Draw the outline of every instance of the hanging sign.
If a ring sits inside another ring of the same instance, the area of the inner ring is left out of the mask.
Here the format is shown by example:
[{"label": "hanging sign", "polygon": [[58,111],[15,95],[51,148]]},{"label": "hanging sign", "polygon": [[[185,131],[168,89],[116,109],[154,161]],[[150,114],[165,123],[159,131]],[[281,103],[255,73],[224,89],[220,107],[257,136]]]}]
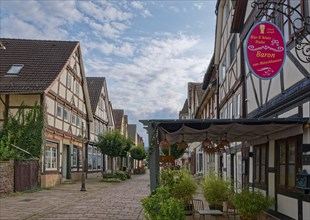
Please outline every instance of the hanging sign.
[{"label": "hanging sign", "polygon": [[271,79],[277,75],[281,70],[283,66],[285,61],[286,53],[285,41],[281,31],[273,23],[264,21],[259,23],[255,24],[250,31],[246,41],[246,46],[245,51],[248,65],[252,73],[253,73],[258,77],[265,80]]}]

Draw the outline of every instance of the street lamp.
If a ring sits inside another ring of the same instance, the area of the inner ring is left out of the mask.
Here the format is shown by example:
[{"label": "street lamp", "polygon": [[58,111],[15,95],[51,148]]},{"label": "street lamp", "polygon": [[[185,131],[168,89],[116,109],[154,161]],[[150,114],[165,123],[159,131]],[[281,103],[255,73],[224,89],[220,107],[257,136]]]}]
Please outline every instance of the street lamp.
[{"label": "street lamp", "polygon": [[82,168],[81,183],[81,187],[80,191],[86,191],[85,182],[86,182],[85,163],[86,162],[85,159],[86,159],[85,155],[86,151],[85,149],[85,145],[88,141],[87,138],[84,137],[84,124],[82,121],[82,126],[81,133],[78,137],[79,141],[80,140],[82,144]]}]

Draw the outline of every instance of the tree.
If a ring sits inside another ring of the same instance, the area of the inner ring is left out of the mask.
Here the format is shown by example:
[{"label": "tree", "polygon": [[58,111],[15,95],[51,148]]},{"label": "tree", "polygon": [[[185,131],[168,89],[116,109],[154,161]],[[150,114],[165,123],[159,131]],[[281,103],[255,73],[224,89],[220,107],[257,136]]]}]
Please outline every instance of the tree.
[{"label": "tree", "polygon": [[101,134],[99,134],[98,139],[97,147],[99,148],[102,154],[104,154],[108,155],[111,159],[111,166],[112,172],[114,171],[113,168],[113,158],[116,157],[120,156],[120,152],[121,152],[124,145],[124,139],[122,134],[118,131],[108,131],[110,132],[105,132]]},{"label": "tree", "polygon": [[119,156],[121,157],[121,169],[123,166],[123,158],[127,156],[127,153],[133,145],[133,143],[131,139],[124,136],[123,137],[123,145],[120,152]]},{"label": "tree", "polygon": [[130,153],[132,158],[136,160],[138,160],[138,168],[139,166],[139,162],[144,159],[146,158],[146,153],[144,147],[141,145],[137,145],[139,146],[135,146],[130,149]]}]

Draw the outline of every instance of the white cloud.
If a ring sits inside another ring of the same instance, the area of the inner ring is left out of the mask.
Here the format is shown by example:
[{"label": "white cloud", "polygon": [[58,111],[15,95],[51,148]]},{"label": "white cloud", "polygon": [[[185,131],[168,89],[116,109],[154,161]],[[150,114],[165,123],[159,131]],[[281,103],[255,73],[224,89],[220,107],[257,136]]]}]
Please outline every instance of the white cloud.
[{"label": "white cloud", "polygon": [[195,8],[199,9],[197,10],[202,10],[202,9],[204,5],[201,3],[197,3],[197,2],[193,4]]},{"label": "white cloud", "polygon": [[[201,72],[207,66],[207,60],[203,58],[194,56],[190,58],[186,57],[188,51],[200,41],[195,37],[177,34],[163,39],[153,40],[139,50],[144,52],[139,57],[135,56],[134,62],[129,64],[120,62],[115,63],[107,62],[93,58],[86,62],[90,72],[97,74],[103,74],[108,79],[109,95],[114,107],[123,108],[131,112],[135,112],[137,118],[148,118],[165,108],[170,112],[177,112],[181,109],[185,99],[188,81],[201,81],[203,76]],[[110,47],[111,54],[116,48]],[[123,48],[126,52],[128,48],[124,45]],[[132,47],[129,44],[129,51]]]},{"label": "white cloud", "polygon": [[121,57],[131,57],[134,55],[135,49],[134,45],[131,44],[127,42],[123,42],[122,44],[118,45],[112,44],[114,43],[109,43],[105,41],[99,42],[91,41],[87,41],[89,42],[85,42],[85,47],[89,54],[89,51],[93,50],[97,51],[103,55],[113,55]]},{"label": "white cloud", "polygon": [[137,1],[132,1],[131,4],[133,8],[139,9],[143,9],[144,7],[142,3],[143,2]]},{"label": "white cloud", "polygon": [[93,18],[102,22],[103,21],[124,21],[133,17],[133,15],[129,12],[127,12],[105,3],[100,5],[94,3],[90,1],[79,1],[79,6],[81,10],[82,11],[87,15]]},{"label": "white cloud", "polygon": [[153,16],[151,12],[149,10],[145,9],[141,12],[141,15],[144,17],[152,17]]}]

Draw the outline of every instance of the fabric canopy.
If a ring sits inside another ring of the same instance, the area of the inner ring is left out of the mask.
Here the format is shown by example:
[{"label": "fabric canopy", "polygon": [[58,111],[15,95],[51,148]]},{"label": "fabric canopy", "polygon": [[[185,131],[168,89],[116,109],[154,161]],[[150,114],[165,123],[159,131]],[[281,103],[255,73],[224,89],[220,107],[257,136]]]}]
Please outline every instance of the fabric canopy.
[{"label": "fabric canopy", "polygon": [[309,123],[309,118],[262,118],[264,119],[259,118],[255,119],[209,119],[201,120],[197,119],[191,120],[143,120],[141,121],[144,125],[151,126],[158,129],[158,140],[159,142],[165,139],[169,141],[170,145],[184,140],[188,143],[203,141],[207,137],[212,141],[218,141],[226,138],[229,142],[242,141],[246,141],[252,144],[257,144],[290,136],[297,135],[303,133],[303,125]]}]

